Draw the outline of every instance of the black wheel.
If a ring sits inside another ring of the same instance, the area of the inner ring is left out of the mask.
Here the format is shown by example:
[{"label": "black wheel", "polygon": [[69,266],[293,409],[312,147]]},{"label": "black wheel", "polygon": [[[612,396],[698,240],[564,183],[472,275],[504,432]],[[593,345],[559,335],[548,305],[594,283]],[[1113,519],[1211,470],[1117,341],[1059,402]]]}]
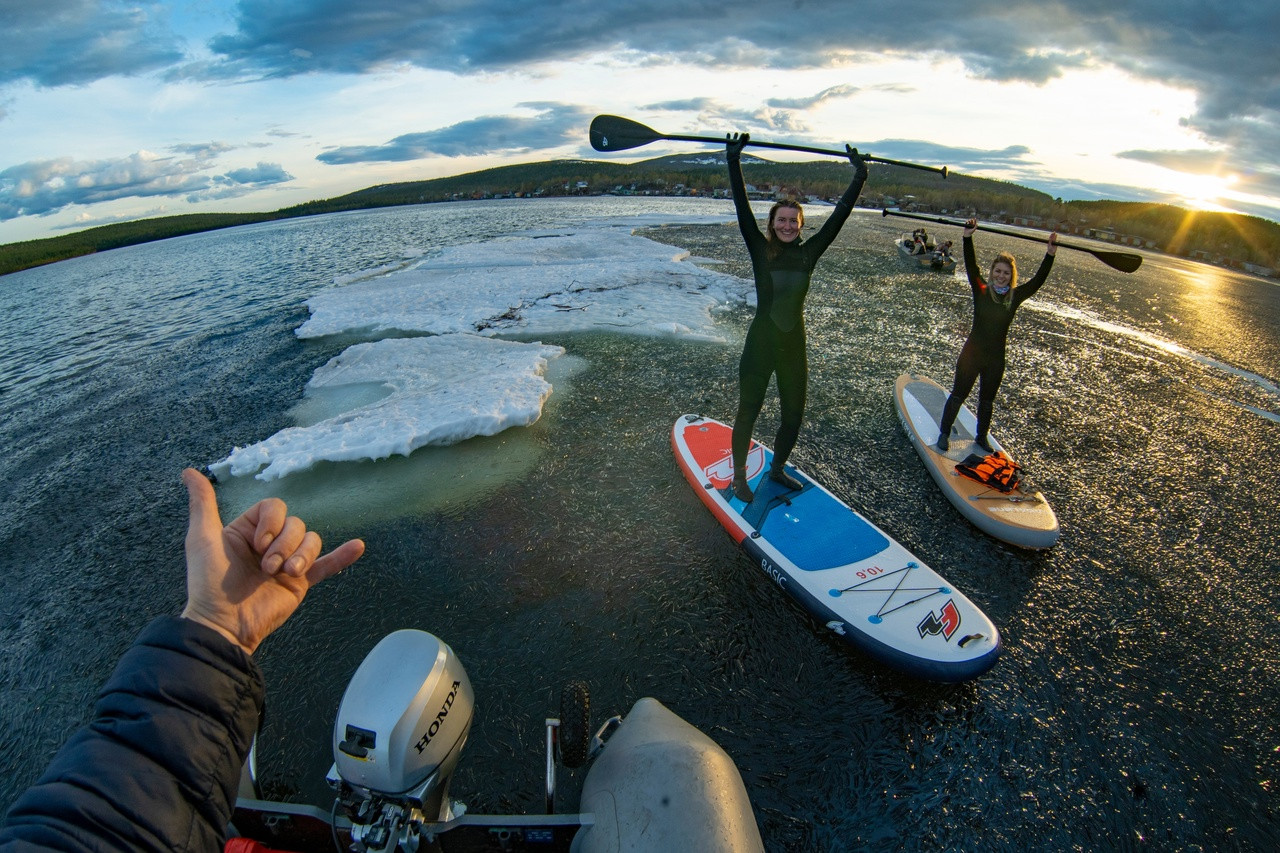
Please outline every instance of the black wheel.
[{"label": "black wheel", "polygon": [[591,735],[590,726],[590,704],[588,688],[585,682],[577,681],[567,682],[562,688],[560,700],[560,721],[558,742],[561,762],[567,767],[574,768],[582,766],[589,756]]}]

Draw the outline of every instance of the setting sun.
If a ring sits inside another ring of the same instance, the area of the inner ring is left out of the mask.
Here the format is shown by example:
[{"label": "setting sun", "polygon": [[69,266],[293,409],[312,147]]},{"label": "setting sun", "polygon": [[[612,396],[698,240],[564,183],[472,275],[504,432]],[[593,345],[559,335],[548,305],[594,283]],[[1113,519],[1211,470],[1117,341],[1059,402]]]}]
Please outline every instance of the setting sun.
[{"label": "setting sun", "polygon": [[1221,202],[1230,192],[1239,179],[1236,174],[1216,175],[1194,175],[1179,172],[1178,179],[1180,186],[1178,191],[1183,197],[1187,206],[1198,210],[1222,212],[1229,211]]}]

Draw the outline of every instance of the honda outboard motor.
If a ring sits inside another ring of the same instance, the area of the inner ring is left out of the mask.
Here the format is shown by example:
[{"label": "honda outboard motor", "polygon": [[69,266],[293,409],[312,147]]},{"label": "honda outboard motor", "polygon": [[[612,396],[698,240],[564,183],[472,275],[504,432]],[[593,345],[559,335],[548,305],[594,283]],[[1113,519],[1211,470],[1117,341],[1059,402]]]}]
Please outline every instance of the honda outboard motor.
[{"label": "honda outboard motor", "polygon": [[333,736],[334,765],[328,778],[353,826],[352,837],[360,850],[394,850],[397,844],[416,845],[418,829],[424,822],[444,822],[454,817],[448,795],[449,782],[470,729],[474,707],[474,693],[462,665],[450,647],[435,636],[419,630],[399,630],[383,638],[365,658],[348,684],[336,719]]}]

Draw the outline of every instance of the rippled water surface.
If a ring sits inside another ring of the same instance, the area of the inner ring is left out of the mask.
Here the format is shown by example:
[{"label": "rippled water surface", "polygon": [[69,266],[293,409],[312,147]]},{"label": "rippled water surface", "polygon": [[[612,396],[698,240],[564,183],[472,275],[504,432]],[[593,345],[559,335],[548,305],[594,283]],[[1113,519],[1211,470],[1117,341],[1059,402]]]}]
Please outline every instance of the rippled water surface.
[{"label": "rippled water surface", "polygon": [[[258,654],[270,688],[258,766],[272,794],[328,805],[329,729],[346,680],[384,633],[411,626],[437,633],[459,652],[477,692],[477,717],[453,790],[476,811],[540,809],[544,723],[568,678],[589,682],[597,721],[651,694],[722,743],[741,769],[769,850],[1269,849],[1280,826],[1280,647],[1277,498],[1280,487],[1280,290],[1274,283],[1155,255],[1129,276],[1063,249],[1048,286],[1018,313],[994,428],[1055,505],[1063,539],[1048,553],[1021,552],[977,532],[942,497],[899,428],[890,402],[894,376],[910,369],[947,384],[972,311],[963,280],[907,269],[890,244],[901,224],[860,211],[823,260],[807,307],[812,375],[807,419],[793,460],[956,584],[1002,627],[1006,650],[993,670],[967,685],[924,684],[874,664],[823,632],[742,556],[685,483],[670,454],[670,425],[688,410],[731,419],[745,308],[723,317],[729,346],[599,333],[547,338],[574,356],[535,426],[369,465],[327,465],[276,485],[332,541],[360,534],[370,547],[358,566],[322,586]],[[3,599],[3,805],[28,785],[87,710],[118,656],[151,616],[180,609],[185,501],[176,473],[288,426],[307,377],[350,341],[295,339],[310,294],[348,276],[448,242],[483,240],[526,227],[648,210],[726,210],[710,202],[595,200],[424,206],[336,215],[220,231],[104,253],[0,278],[0,549],[6,593]],[[732,226],[657,228],[648,235],[750,275],[740,238]],[[1033,272],[1039,245],[980,233],[979,257],[1007,247]],[[778,412],[771,396],[757,434],[771,443]],[[561,789],[569,803],[581,780],[568,778]]]}]

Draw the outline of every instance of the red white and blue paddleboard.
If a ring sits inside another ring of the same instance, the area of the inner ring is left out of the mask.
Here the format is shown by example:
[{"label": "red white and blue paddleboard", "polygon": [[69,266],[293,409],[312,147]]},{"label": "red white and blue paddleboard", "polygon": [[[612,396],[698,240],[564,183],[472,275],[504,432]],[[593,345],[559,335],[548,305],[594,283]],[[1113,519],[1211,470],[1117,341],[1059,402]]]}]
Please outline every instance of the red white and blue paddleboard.
[{"label": "red white and blue paddleboard", "polygon": [[786,471],[804,485],[798,492],[786,489],[766,476],[773,454],[767,447],[753,441],[748,457],[747,474],[756,495],[747,505],[732,494],[731,427],[718,421],[689,413],[677,419],[672,432],[673,451],[687,480],[720,523],[758,565],[775,582],[834,633],[885,664],[915,676],[936,681],[957,682],[974,678],[993,666],[1001,649],[998,629],[977,606],[905,548],[798,469],[788,465]]}]

